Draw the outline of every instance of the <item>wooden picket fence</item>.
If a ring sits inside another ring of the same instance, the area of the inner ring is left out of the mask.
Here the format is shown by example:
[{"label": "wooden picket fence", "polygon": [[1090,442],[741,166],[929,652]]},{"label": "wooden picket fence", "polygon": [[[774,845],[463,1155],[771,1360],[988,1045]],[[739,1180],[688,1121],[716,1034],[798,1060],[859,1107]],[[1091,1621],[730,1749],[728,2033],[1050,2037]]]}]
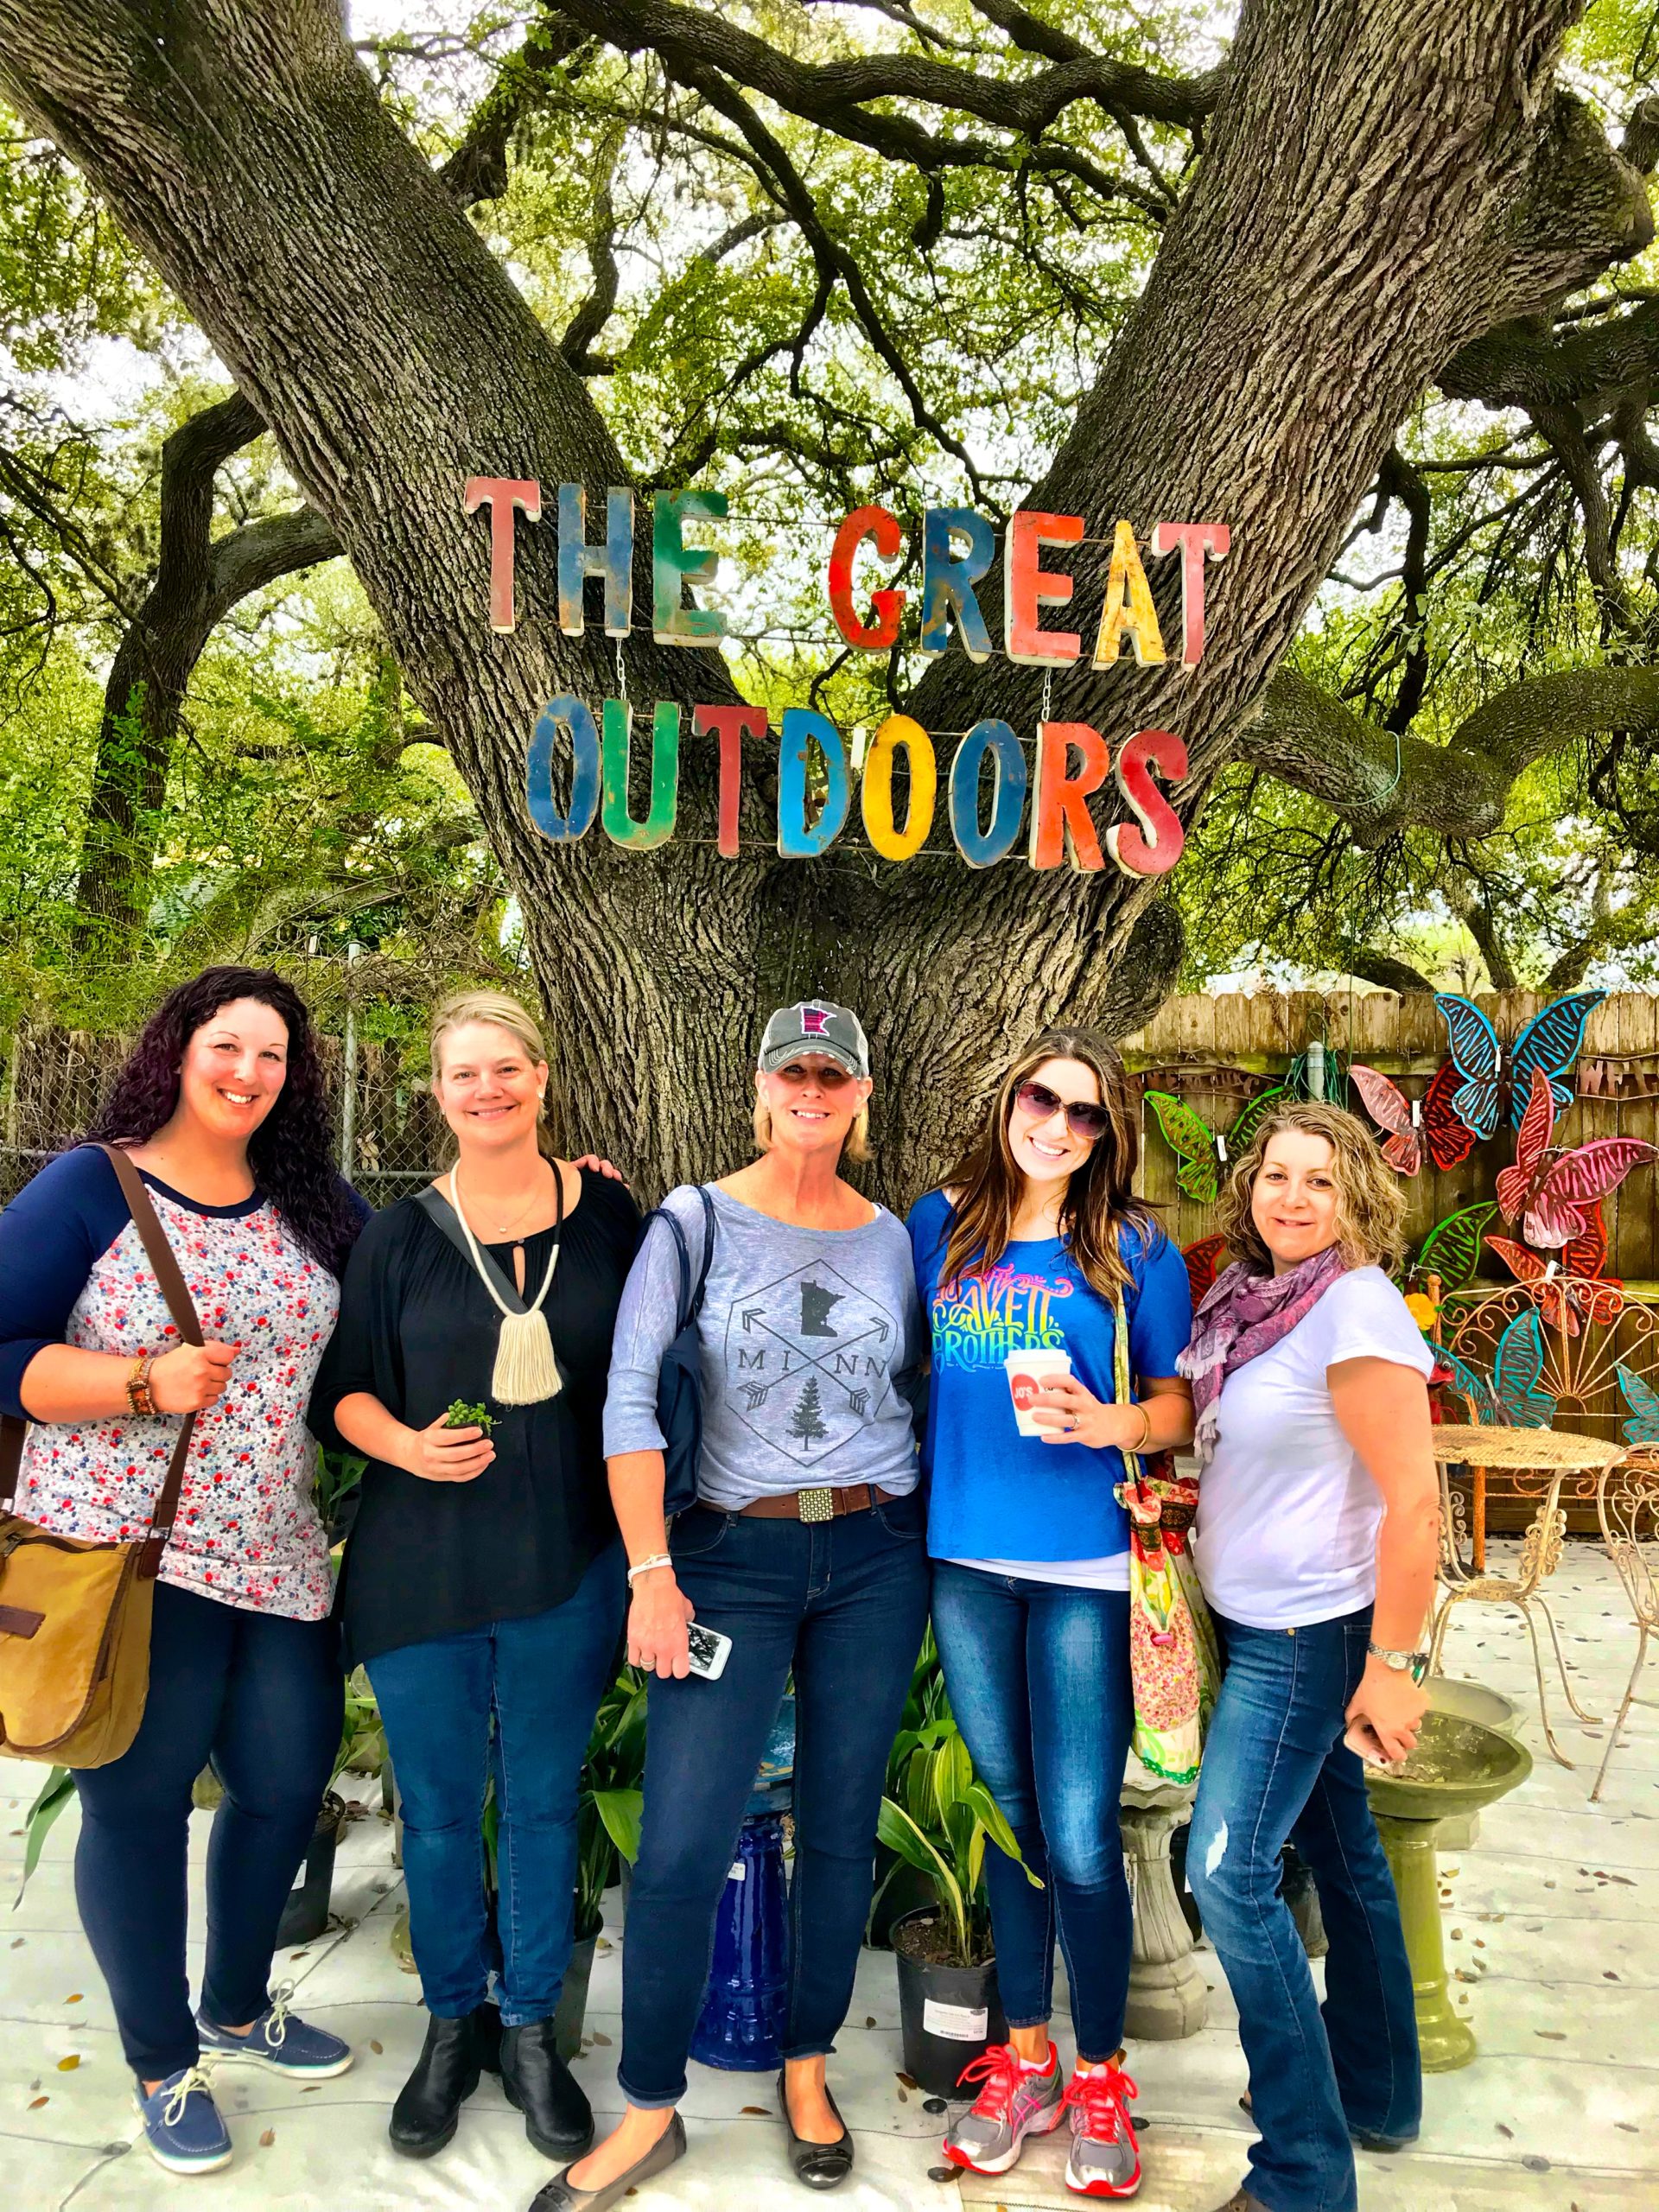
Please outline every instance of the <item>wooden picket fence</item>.
[{"label": "wooden picket fence", "polygon": [[[1173,1090],[1224,1135],[1249,1096],[1286,1071],[1316,1039],[1332,1055],[1375,1066],[1417,1097],[1448,1052],[1446,1028],[1430,995],[1341,992],[1181,996],[1167,1002],[1144,1030],[1123,1040],[1125,1058],[1147,1086]],[[1659,1145],[1659,994],[1611,995],[1591,1013],[1575,1079],[1580,1095],[1557,1122],[1557,1142],[1570,1144],[1622,1135]],[[1414,1248],[1448,1214],[1494,1196],[1497,1173],[1514,1158],[1508,1122],[1460,1166],[1443,1173],[1427,1162],[1422,1174],[1407,1180],[1408,1232]],[[1609,1272],[1633,1284],[1659,1280],[1659,1167],[1638,1167],[1603,1205],[1609,1232]],[[1213,1208],[1179,1192],[1176,1160],[1148,1110],[1144,1116],[1141,1187],[1177,1241],[1185,1245],[1214,1229]],[[1519,991],[1477,996],[1506,1046],[1549,1001],[1543,995]]]}]

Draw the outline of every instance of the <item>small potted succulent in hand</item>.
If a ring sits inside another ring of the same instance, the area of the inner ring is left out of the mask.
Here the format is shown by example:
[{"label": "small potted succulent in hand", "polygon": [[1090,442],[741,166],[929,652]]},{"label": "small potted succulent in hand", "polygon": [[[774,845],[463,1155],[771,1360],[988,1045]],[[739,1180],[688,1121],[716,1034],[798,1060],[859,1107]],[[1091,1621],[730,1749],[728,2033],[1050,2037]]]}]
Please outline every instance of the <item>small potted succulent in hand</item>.
[{"label": "small potted succulent in hand", "polygon": [[480,1429],[486,1438],[492,1433],[493,1416],[485,1403],[471,1404],[457,1397],[448,1408],[443,1425],[448,1428],[475,1427]]}]

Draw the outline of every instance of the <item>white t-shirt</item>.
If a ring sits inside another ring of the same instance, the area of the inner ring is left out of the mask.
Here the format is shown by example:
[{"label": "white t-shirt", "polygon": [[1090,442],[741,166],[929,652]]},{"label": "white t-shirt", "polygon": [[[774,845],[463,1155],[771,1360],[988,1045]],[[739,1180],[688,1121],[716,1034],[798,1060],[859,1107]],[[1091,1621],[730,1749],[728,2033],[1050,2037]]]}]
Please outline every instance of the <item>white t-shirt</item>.
[{"label": "white t-shirt", "polygon": [[1380,1268],[1365,1266],[1338,1277],[1287,1337],[1229,1376],[1218,1401],[1218,1441],[1201,1477],[1193,1556],[1211,1608],[1227,1618],[1262,1630],[1299,1627],[1344,1616],[1374,1602],[1376,1544],[1383,1509],[1381,1495],[1337,1422],[1327,1382],[1327,1368],[1347,1359],[1377,1357],[1429,1376],[1434,1361],[1399,1291]]}]

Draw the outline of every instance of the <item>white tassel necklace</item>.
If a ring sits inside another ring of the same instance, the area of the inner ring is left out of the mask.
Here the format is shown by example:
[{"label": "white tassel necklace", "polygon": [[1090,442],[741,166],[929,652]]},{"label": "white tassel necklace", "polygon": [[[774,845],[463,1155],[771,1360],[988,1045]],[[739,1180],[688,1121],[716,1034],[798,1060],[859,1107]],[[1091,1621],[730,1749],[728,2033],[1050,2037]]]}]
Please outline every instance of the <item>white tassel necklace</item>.
[{"label": "white tassel necklace", "polygon": [[[461,1227],[477,1273],[503,1316],[491,1386],[491,1395],[502,1404],[525,1405],[544,1402],[558,1395],[563,1382],[543,1307],[551,1285],[559,1257],[562,1238],[556,1235],[540,1289],[525,1312],[515,1313],[499,1295],[461,1203],[456,1169],[452,1168],[448,1185],[449,1199]],[[553,1165],[560,1216],[555,1229],[562,1229],[563,1187],[557,1164]]]}]

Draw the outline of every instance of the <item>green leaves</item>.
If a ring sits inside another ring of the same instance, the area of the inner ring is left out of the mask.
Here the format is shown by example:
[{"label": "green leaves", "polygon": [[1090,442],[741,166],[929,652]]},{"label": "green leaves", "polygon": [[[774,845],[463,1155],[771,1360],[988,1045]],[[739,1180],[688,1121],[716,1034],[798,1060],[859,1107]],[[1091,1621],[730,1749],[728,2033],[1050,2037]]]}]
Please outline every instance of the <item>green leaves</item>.
[{"label": "green leaves", "polygon": [[1444,1290],[1462,1290],[1473,1278],[1478,1262],[1482,1233],[1499,1211],[1493,1201],[1467,1206],[1445,1217],[1425,1239],[1413,1264],[1413,1272],[1422,1278],[1433,1273],[1440,1276]]},{"label": "green leaves", "polygon": [[38,1864],[48,1833],[75,1794],[73,1774],[67,1768],[51,1767],[35,1801],[25,1817],[23,1866],[14,1904],[22,1898],[23,1889]]},{"label": "green leaves", "polygon": [[1176,1096],[1150,1089],[1144,1095],[1163,1137],[1178,1158],[1177,1185],[1185,1194],[1207,1204],[1218,1195],[1220,1165],[1216,1136],[1195,1109]]}]

